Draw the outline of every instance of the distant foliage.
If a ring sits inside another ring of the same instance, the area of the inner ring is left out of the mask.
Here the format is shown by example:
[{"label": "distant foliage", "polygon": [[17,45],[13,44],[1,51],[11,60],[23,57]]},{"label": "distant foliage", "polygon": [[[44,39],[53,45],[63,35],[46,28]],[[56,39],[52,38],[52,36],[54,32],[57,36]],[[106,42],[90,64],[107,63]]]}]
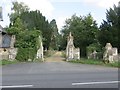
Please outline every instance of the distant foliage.
[{"label": "distant foliage", "polygon": [[20,15],[20,20],[21,18],[22,22],[27,29],[30,30],[36,29],[40,31],[42,34],[43,40],[43,44],[44,48],[45,48],[49,49],[52,35],[53,30],[52,29],[48,21],[49,20],[46,20],[45,16],[44,16],[40,13],[41,12],[37,10],[35,11],[29,11],[25,12]]},{"label": "distant foliage", "polygon": [[[38,49],[40,46],[40,42],[41,42],[38,38],[40,35],[42,39],[42,37],[41,30],[37,30],[36,28],[31,28],[31,29],[27,27],[26,28],[27,23],[22,23],[24,22],[22,18],[21,20],[21,15],[26,12],[28,12],[27,7],[26,5],[25,7],[23,3],[14,2],[13,5],[13,7],[14,13],[11,14],[10,17],[12,21],[11,22],[10,27],[6,29],[7,33],[10,34],[15,35],[16,37],[15,47],[18,48],[18,52],[16,58],[17,60],[22,61],[28,61],[28,59],[34,60],[35,57],[36,59],[36,54]],[[12,14],[13,17],[11,17]],[[22,5],[24,6],[21,6]],[[16,18],[13,18],[14,17]]]},{"label": "distant foliage", "polygon": [[[43,47],[48,50],[50,46],[50,44],[53,49],[58,49],[58,44],[57,46],[58,41],[57,34],[58,36],[58,31],[55,19],[52,20],[51,23],[49,23],[45,16],[43,16],[41,12],[38,10],[34,11],[30,11],[28,7],[28,6],[21,2],[19,3],[16,1],[12,3],[13,5],[12,10],[13,12],[9,15],[10,19],[10,25],[7,29],[8,34],[16,35],[16,40],[15,47],[18,48],[17,60],[22,61],[27,61],[28,59],[32,59],[36,58],[36,54],[38,49],[40,48],[40,44],[41,42],[38,37],[41,36],[43,43]],[[53,41],[53,42],[51,41],[52,39]]]},{"label": "distant foliage", "polygon": [[59,35],[57,26],[56,21],[54,18],[50,23],[51,28],[52,30],[52,34],[51,39],[50,48],[55,50],[59,50],[59,41],[60,43],[59,39]]},{"label": "distant foliage", "polygon": [[18,17],[18,20],[17,18],[14,24],[14,25],[7,29],[8,34],[12,34],[16,35],[16,38],[15,47],[18,48],[18,51],[16,59],[20,61],[28,61],[26,60],[31,59],[33,60],[36,56],[37,51],[40,46],[40,44],[38,38],[40,35],[41,37],[41,32],[38,30],[34,30],[36,29],[31,30],[25,29],[23,24],[22,24],[20,19]]},{"label": "distant foliage", "polygon": [[120,38],[119,40],[120,36],[120,6],[118,6],[114,5],[112,9],[111,7],[108,11],[107,9],[106,16],[106,20],[103,20],[102,24],[101,24],[99,33],[98,34],[98,39],[101,45],[104,46],[107,44],[105,43],[110,43],[113,45],[111,46],[117,47],[120,51]]},{"label": "distant foliage", "polygon": [[20,61],[28,61],[28,59],[31,59],[33,61],[35,59],[36,55],[36,50],[33,48],[19,48],[18,51],[16,59]]},{"label": "distant foliage", "polygon": [[92,43],[94,44],[90,44],[87,48],[87,51],[91,53],[95,50],[98,52],[102,51],[102,48],[100,44],[98,43]]},{"label": "distant foliage", "polygon": [[67,19],[63,28],[62,31],[63,36],[62,37],[64,41],[64,42],[63,42],[65,46],[66,44],[65,40],[67,40],[67,35],[68,37],[69,32],[71,32],[74,38],[74,43],[75,47],[79,47],[81,51],[81,55],[84,56],[86,56],[86,47],[93,43],[97,43],[97,39],[96,35],[98,31],[98,28],[96,22],[91,15],[92,14],[89,14],[85,16],[78,16],[74,15],[69,19]]}]

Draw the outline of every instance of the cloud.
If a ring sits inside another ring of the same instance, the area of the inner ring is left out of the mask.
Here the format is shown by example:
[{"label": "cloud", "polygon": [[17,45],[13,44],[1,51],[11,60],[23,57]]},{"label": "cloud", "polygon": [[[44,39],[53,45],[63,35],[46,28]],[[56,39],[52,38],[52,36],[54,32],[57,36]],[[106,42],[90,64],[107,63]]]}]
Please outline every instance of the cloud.
[{"label": "cloud", "polygon": [[52,2],[81,2],[83,0],[49,0]]},{"label": "cloud", "polygon": [[0,6],[2,6],[2,9],[3,21],[0,21],[0,25],[2,25],[4,27],[8,25],[9,25],[10,21],[9,20],[8,13],[10,13],[11,9],[11,0],[1,0],[0,2]]},{"label": "cloud", "polygon": [[40,11],[47,19],[51,17],[53,13],[54,9],[54,8],[50,1],[48,0],[1,0],[0,2],[0,6],[2,6],[3,10],[3,17],[4,21],[2,22],[0,22],[0,25],[1,23],[4,28],[7,24],[8,26],[10,22],[8,17],[8,13],[12,12],[11,11],[12,3],[10,2],[14,1],[23,2],[27,5],[29,5],[27,6],[31,9],[29,10],[40,10]]},{"label": "cloud", "polygon": [[94,5],[98,7],[104,8],[109,9],[107,8],[113,7],[114,4],[117,5],[119,1],[120,0],[84,0],[83,2],[87,4]]},{"label": "cloud", "polygon": [[48,0],[16,0],[19,2],[23,2],[27,5],[29,5],[27,6],[31,9],[29,10],[40,10],[43,15],[47,17],[53,16],[52,15],[54,8],[50,1]]},{"label": "cloud", "polygon": [[111,7],[113,7],[114,4],[117,5],[119,1],[120,0],[108,0],[110,1],[106,0],[101,0],[98,4],[99,7],[107,8],[107,9]]},{"label": "cloud", "polygon": [[90,4],[93,4],[99,1],[96,0],[84,0],[83,2]]},{"label": "cloud", "polygon": [[65,20],[71,17],[69,16],[61,16],[57,18],[56,21],[59,31],[60,33],[60,31],[65,24]]}]

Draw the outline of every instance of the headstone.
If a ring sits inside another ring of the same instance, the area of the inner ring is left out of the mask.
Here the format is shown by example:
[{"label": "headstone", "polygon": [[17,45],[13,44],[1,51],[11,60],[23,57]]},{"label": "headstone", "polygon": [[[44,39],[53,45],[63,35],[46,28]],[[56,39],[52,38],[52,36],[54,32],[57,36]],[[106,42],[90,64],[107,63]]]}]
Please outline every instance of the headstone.
[{"label": "headstone", "polygon": [[97,57],[96,53],[97,54],[96,50],[95,49],[93,53],[93,58],[96,59]]},{"label": "headstone", "polygon": [[80,49],[79,48],[75,48],[74,51],[74,59],[75,59],[79,60],[80,58]]},{"label": "headstone", "polygon": [[118,49],[117,48],[113,48],[112,51],[113,51],[113,55],[118,55]]},{"label": "headstone", "polygon": [[99,53],[95,50],[92,52],[87,52],[87,58],[90,59],[97,59],[97,53]]}]

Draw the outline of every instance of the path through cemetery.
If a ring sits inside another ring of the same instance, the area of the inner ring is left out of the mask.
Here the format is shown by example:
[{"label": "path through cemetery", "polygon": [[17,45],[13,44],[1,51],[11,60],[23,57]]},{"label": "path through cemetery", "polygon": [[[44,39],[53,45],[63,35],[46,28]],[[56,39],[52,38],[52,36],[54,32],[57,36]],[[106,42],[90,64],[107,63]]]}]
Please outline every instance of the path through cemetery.
[{"label": "path through cemetery", "polygon": [[62,58],[62,52],[59,51],[57,52],[50,57],[46,58],[45,61],[48,62],[63,62],[64,58]]}]

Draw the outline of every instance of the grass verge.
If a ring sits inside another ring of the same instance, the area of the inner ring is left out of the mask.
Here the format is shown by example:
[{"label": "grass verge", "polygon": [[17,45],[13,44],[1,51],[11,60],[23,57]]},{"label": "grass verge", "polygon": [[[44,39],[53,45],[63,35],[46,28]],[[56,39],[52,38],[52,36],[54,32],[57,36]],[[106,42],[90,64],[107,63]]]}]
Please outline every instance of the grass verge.
[{"label": "grass verge", "polygon": [[87,64],[100,65],[105,66],[116,67],[120,68],[120,62],[108,63],[105,64],[103,61],[104,60],[100,60],[88,59],[83,59],[83,58],[80,60],[72,60],[68,62],[76,63]]},{"label": "grass verge", "polygon": [[15,61],[3,60],[0,61],[0,66],[3,65],[14,64],[19,62],[15,60]]}]

